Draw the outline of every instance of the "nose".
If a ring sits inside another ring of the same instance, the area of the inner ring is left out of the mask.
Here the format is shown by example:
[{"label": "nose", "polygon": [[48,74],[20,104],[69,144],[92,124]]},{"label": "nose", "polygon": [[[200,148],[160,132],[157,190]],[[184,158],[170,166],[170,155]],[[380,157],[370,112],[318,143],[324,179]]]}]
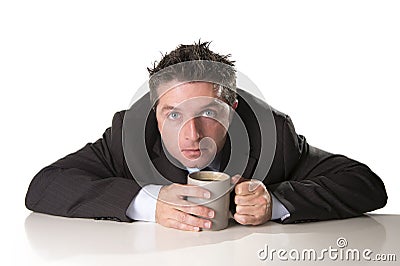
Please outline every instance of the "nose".
[{"label": "nose", "polygon": [[184,124],[181,130],[181,134],[183,134],[183,137],[187,140],[195,141],[199,139],[200,137],[200,127],[198,119],[194,118],[191,118]]}]

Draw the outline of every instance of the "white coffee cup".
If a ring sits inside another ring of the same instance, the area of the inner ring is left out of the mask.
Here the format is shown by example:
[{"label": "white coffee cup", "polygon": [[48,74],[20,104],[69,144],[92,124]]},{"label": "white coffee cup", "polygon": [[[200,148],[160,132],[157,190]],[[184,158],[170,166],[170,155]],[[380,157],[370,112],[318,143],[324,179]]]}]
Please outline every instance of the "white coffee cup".
[{"label": "white coffee cup", "polygon": [[207,171],[200,171],[188,174],[188,179],[187,183],[190,184],[200,186],[210,191],[211,195],[209,199],[193,197],[188,197],[187,200],[197,204],[206,206],[214,210],[215,213],[214,218],[210,219],[212,223],[211,229],[203,229],[206,230],[210,230],[214,231],[223,229],[228,226],[229,216],[229,206],[231,186],[231,180],[230,176],[224,173],[219,172]]}]

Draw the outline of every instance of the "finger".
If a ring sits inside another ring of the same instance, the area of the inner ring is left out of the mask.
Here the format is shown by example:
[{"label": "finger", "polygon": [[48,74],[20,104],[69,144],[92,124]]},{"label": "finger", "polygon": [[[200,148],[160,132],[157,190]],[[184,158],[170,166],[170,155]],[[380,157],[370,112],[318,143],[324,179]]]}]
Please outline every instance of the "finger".
[{"label": "finger", "polygon": [[200,228],[195,226],[190,225],[179,222],[177,220],[171,219],[167,219],[165,225],[167,227],[173,228],[186,231],[193,231],[197,232],[200,231]]},{"label": "finger", "polygon": [[256,205],[260,203],[258,199],[259,196],[255,194],[250,194],[248,195],[236,195],[234,199],[235,204],[238,205],[251,206]]},{"label": "finger", "polygon": [[205,198],[209,199],[211,197],[211,193],[208,190],[195,185],[181,185],[177,186],[177,192],[182,196],[188,196],[201,198]]},{"label": "finger", "polygon": [[255,193],[259,193],[259,194],[263,193],[266,189],[265,185],[260,181],[256,179],[252,179],[244,182],[242,182],[235,187],[235,193],[241,195],[246,195]]},{"label": "finger", "polygon": [[255,179],[251,179],[249,183],[249,189],[248,187],[249,192],[252,192],[258,189],[261,190],[265,188],[265,185],[259,180]]},{"label": "finger", "polygon": [[209,220],[197,217],[194,216],[188,213],[175,209],[174,209],[170,217],[171,218],[176,220],[181,223],[182,223],[196,227],[205,228],[209,229],[212,225],[212,222]]},{"label": "finger", "polygon": [[236,205],[243,205],[247,206],[256,205],[264,205],[270,203],[270,198],[263,196],[265,195],[254,194],[250,194],[248,195],[235,195],[234,201]]},{"label": "finger", "polygon": [[246,215],[235,213],[234,215],[234,219],[239,223],[243,225],[250,225],[257,224],[255,216],[251,215]]},{"label": "finger", "polygon": [[176,206],[175,208],[181,211],[191,214],[203,217],[212,218],[214,218],[215,214],[215,211],[212,209],[205,206],[200,205],[193,203],[185,201],[183,201],[184,203],[183,202],[180,206]]},{"label": "finger", "polygon": [[235,189],[235,193],[238,195],[245,195],[254,194],[254,192],[249,190],[250,182],[252,181],[245,181],[236,185]]},{"label": "finger", "polygon": [[259,212],[262,207],[261,205],[248,205],[250,206],[242,205],[237,205],[236,208],[236,213],[244,215],[254,215],[258,212]]}]

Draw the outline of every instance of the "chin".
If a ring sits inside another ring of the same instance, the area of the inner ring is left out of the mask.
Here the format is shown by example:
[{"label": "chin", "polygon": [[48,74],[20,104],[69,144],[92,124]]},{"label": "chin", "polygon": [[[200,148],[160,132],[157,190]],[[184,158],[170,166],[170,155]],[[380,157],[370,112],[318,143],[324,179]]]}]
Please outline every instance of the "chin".
[{"label": "chin", "polygon": [[183,158],[181,161],[181,163],[185,166],[189,168],[203,168],[207,165],[209,164],[209,160],[205,158],[200,158],[194,159],[190,160],[192,159]]}]

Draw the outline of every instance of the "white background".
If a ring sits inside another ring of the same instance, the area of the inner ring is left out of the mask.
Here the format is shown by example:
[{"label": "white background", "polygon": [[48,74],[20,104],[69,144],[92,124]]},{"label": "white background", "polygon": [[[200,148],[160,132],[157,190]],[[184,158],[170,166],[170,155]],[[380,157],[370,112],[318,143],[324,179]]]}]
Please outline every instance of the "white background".
[{"label": "white background", "polygon": [[24,208],[25,193],[32,178],[41,168],[99,138],[110,124],[114,112],[127,108],[135,90],[149,77],[146,68],[161,57],[160,52],[169,52],[179,44],[191,44],[197,40],[212,41],[211,48],[221,54],[232,53],[232,59],[237,61],[237,68],[256,83],[271,106],[291,116],[298,134],[304,135],[310,144],[330,152],[343,154],[366,164],[384,180],[389,197],[388,206],[376,212],[399,214],[399,134],[400,44],[400,9],[398,1],[287,1],[263,2],[242,1],[238,4],[227,1],[85,1],[0,1],[0,17],[1,159],[2,181],[0,197],[3,234],[10,250],[8,258],[19,258],[15,253],[16,248],[25,253],[31,252],[24,233],[24,219],[30,212]]}]

